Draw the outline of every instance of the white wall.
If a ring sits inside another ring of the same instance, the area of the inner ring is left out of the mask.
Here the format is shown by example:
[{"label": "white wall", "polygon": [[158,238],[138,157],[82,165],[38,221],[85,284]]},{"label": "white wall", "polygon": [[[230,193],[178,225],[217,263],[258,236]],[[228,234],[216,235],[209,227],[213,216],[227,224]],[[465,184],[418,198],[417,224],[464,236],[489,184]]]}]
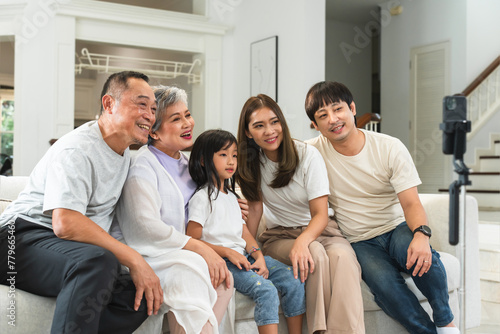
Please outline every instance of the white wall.
[{"label": "white wall", "polygon": [[372,70],[371,66],[372,60],[372,43],[371,39],[365,32],[365,28],[366,24],[360,24],[348,23],[331,20],[326,20],[326,54],[325,65],[326,69],[325,74],[326,80],[340,82],[346,85],[354,96],[354,100],[356,104],[357,115],[359,116],[365,113],[371,113],[372,103],[371,97],[372,87],[371,83],[372,77]]},{"label": "white wall", "polygon": [[[410,103],[409,99],[410,87],[410,71],[409,64],[411,48],[447,41],[451,41],[451,61],[450,94],[461,92],[467,86],[466,73],[466,27],[466,16],[467,0],[422,0],[416,1],[402,0],[403,14],[391,17],[382,23],[381,46],[381,99],[382,131],[400,139],[405,145],[409,146],[409,129]],[[383,10],[387,10],[387,5],[393,5],[394,1],[381,6]],[[492,39],[497,37],[493,34]]]},{"label": "white wall", "polygon": [[[223,118],[221,127],[236,134],[240,112],[244,103],[250,96],[250,43],[275,35],[278,35],[278,102],[286,117],[293,137],[300,139],[309,139],[317,134],[308,127],[310,123],[304,110],[305,95],[310,87],[317,82],[325,79],[325,0],[299,0],[291,2],[284,0],[267,1],[263,0],[250,1],[223,1],[236,4],[225,11],[219,9],[225,15],[216,15],[218,19],[227,24],[233,24],[233,29],[224,37],[223,56],[223,91],[222,112]],[[209,8],[213,13],[217,11],[213,8]]]},{"label": "white wall", "polygon": [[499,15],[500,11],[500,1],[496,0],[468,0],[466,10],[467,41],[466,56],[467,61],[466,74],[467,85],[474,80],[492,61],[500,55],[500,29]]}]

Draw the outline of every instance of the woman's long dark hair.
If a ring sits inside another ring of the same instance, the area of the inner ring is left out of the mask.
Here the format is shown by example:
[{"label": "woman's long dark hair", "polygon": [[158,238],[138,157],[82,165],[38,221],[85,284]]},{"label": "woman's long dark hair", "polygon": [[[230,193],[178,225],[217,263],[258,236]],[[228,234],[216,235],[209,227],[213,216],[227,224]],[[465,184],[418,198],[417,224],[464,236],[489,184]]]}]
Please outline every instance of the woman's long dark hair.
[{"label": "woman's long dark hair", "polygon": [[273,111],[280,123],[282,128],[283,139],[278,149],[278,170],[273,180],[270,185],[273,188],[279,188],[288,185],[294,174],[299,163],[299,157],[284,116],[278,104],[271,98],[263,93],[259,95],[249,98],[244,105],[240,114],[238,133],[238,173],[236,176],[237,181],[240,185],[243,196],[250,201],[261,201],[261,174],[260,170],[261,166],[259,154],[260,148],[253,139],[247,137],[247,132],[249,129],[250,118],[253,113],[258,110],[266,107]]},{"label": "woman's long dark hair", "polygon": [[[199,135],[192,148],[189,161],[189,173],[196,184],[198,190],[208,185],[208,196],[211,203],[213,193],[215,192],[217,198],[221,184],[220,178],[213,161],[214,154],[219,151],[228,148],[233,144],[238,144],[234,135],[227,131],[218,129],[214,130],[208,130]],[[224,180],[223,188],[225,192],[230,191],[238,197],[235,191],[235,174],[229,179]]]}]

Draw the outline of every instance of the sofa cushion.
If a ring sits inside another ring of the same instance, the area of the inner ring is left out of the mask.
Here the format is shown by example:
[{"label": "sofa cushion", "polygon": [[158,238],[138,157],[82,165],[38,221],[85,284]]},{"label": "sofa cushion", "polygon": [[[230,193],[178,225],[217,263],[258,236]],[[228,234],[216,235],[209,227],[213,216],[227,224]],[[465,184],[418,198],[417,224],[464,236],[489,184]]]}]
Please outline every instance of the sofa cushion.
[{"label": "sofa cushion", "polygon": [[[49,333],[52,322],[52,319],[56,303],[56,298],[43,297],[35,295],[19,289],[15,289],[15,292],[9,293],[11,287],[0,285],[0,308],[5,311],[0,322],[0,333]],[[15,327],[7,322],[14,320]],[[12,304],[15,308],[10,311],[8,309]],[[8,297],[12,294],[12,298]]]}]

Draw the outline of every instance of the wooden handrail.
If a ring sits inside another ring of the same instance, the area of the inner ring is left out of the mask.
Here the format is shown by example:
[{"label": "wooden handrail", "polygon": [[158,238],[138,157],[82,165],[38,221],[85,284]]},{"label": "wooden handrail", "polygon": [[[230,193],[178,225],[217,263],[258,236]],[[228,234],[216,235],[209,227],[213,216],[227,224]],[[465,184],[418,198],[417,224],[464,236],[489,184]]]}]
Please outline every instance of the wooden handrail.
[{"label": "wooden handrail", "polygon": [[480,85],[482,81],[488,77],[500,64],[500,56],[498,56],[474,81],[460,94],[467,96],[476,88]]},{"label": "wooden handrail", "polygon": [[380,123],[381,122],[381,118],[380,114],[376,113],[366,113],[361,116],[356,118],[357,124],[357,128],[364,128],[366,124],[367,124],[372,121]]}]

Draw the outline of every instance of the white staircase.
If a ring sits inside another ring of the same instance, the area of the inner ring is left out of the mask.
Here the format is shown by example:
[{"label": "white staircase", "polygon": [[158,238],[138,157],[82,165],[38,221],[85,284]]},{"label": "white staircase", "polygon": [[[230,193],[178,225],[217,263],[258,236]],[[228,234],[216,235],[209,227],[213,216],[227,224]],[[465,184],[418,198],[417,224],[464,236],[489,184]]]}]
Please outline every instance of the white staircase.
[{"label": "white staircase", "polygon": [[482,305],[482,318],[481,325],[487,325],[498,326],[500,333],[500,134],[491,134],[491,147],[488,149],[480,149],[476,150],[476,165],[472,167],[473,171],[470,176],[472,185],[467,188],[467,194],[473,196],[477,199],[479,207],[479,228],[481,293]]},{"label": "white staircase", "polygon": [[467,192],[477,199],[480,210],[490,211],[495,210],[500,211],[500,133],[490,134],[490,140],[491,144],[489,148],[485,149],[481,148],[476,150],[476,164],[468,167],[473,171],[470,174],[471,186],[467,188]]},{"label": "white staircase", "polygon": [[480,280],[482,312],[482,317],[481,324],[500,325],[500,217],[500,211],[485,211],[480,213],[479,237],[480,243]]}]

